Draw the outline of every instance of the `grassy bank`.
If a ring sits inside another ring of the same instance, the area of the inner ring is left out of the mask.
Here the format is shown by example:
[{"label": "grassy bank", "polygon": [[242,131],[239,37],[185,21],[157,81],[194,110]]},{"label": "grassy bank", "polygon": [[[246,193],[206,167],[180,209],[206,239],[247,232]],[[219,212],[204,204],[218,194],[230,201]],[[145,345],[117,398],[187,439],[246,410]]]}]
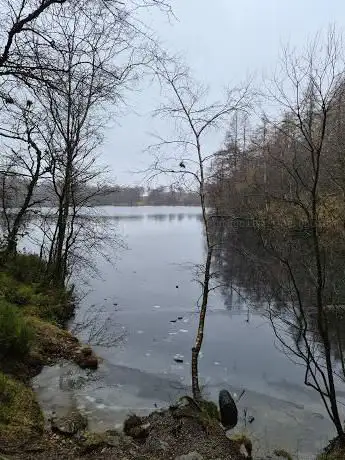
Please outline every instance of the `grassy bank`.
[{"label": "grassy bank", "polygon": [[88,347],[83,347],[76,338],[65,329],[66,323],[73,315],[74,307],[72,293],[62,288],[56,288],[43,277],[46,265],[34,255],[18,255],[14,258],[1,261],[0,282],[0,451],[10,451],[33,442],[43,434],[43,416],[30,385],[30,379],[39,373],[44,365],[52,364],[62,359],[74,361],[82,367],[96,368],[98,363],[96,358]]}]

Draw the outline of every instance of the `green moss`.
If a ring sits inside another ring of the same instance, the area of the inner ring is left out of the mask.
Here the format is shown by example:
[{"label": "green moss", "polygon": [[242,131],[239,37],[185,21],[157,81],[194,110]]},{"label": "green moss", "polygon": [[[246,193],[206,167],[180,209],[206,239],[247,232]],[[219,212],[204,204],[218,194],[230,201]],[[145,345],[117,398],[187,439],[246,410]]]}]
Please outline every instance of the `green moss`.
[{"label": "green moss", "polygon": [[217,405],[212,401],[204,400],[202,400],[199,404],[203,413],[212,419],[212,418],[218,420],[219,420],[219,413]]},{"label": "green moss", "polygon": [[0,373],[0,445],[15,445],[18,443],[22,444],[42,434],[44,426],[44,420],[43,415],[35,398],[33,391],[23,384]]}]

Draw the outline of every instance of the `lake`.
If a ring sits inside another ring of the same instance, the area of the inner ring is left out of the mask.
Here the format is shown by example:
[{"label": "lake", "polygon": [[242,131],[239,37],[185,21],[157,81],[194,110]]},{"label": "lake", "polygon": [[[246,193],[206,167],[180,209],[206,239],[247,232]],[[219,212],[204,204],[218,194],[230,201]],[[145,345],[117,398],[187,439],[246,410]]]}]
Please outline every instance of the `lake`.
[{"label": "lake", "polygon": [[[92,255],[94,266],[99,274],[81,269],[72,276],[79,291],[84,293],[74,321],[71,325],[85,342],[90,339],[102,361],[98,373],[84,372],[67,363],[45,369],[34,381],[35,390],[47,414],[52,411],[63,412],[73,404],[87,414],[93,429],[102,430],[118,426],[129,412],[146,413],[160,407],[165,407],[190,390],[190,357],[197,325],[200,288],[196,280],[195,267],[203,261],[204,245],[200,209],[191,207],[104,207],[97,210],[100,215],[107,217],[104,221],[111,233],[119,235],[126,246],[108,254],[107,261],[98,253]],[[246,430],[254,441],[255,448],[263,453],[275,448],[284,448],[301,458],[310,458],[334,436],[334,432],[317,394],[303,385],[304,369],[291,361],[279,348],[268,320],[257,311],[248,311],[248,304],[235,294],[230,300],[220,289],[212,292],[209,303],[204,343],[200,361],[200,371],[205,394],[216,400],[220,389],[225,388],[238,395],[246,390],[239,403],[240,419],[237,430]],[[179,358],[183,363],[176,363],[174,358]]]}]

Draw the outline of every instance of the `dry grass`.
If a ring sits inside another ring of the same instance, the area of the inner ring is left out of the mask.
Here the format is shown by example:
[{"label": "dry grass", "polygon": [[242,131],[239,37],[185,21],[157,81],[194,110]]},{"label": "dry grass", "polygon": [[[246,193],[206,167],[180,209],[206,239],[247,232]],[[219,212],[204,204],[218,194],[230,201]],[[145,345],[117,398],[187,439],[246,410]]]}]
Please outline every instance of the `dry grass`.
[{"label": "dry grass", "polygon": [[34,395],[33,391],[22,383],[6,376],[0,372],[0,445],[3,449],[23,446],[30,442],[42,434],[44,425],[44,421],[43,416]]}]

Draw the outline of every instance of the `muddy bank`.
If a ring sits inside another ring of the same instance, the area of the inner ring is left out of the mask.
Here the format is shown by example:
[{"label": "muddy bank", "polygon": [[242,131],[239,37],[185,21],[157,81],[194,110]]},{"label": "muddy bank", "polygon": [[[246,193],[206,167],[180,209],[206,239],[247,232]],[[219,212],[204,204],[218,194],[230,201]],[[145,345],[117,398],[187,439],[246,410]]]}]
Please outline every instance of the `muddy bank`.
[{"label": "muddy bank", "polygon": [[71,361],[83,369],[98,369],[98,359],[90,348],[81,344],[77,338],[65,330],[66,323],[75,310],[72,293],[66,289],[52,287],[51,283],[42,280],[41,274],[45,267],[43,262],[35,256],[18,255],[13,259],[1,260],[0,281],[0,452],[5,454],[25,450],[44,434],[44,417],[31,386],[31,379],[40,373],[43,367],[57,363],[64,359]]}]

